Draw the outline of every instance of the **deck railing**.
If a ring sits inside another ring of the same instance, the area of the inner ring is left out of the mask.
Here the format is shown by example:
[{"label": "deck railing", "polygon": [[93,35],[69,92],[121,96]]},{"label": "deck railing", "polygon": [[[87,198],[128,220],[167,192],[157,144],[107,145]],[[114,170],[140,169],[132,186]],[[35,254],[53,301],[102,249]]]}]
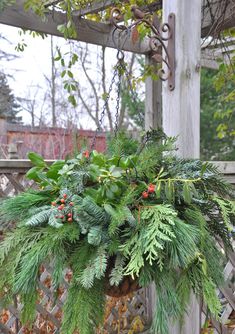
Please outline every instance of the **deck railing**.
[{"label": "deck railing", "polygon": [[[9,309],[3,309],[0,302],[0,334],[10,334],[59,333],[62,313],[62,308],[66,295],[66,287],[69,285],[70,275],[69,271],[65,274],[64,281],[59,292],[59,297],[55,305],[53,302],[53,294],[51,282],[51,268],[47,266],[41,269],[40,280],[40,301],[37,305],[37,317],[32,331],[22,326],[19,319],[19,312],[21,307],[20,302],[16,296]],[[107,306],[106,319],[103,334],[116,334],[143,333],[146,329],[150,320],[151,314],[151,297],[148,290],[142,289],[133,295],[126,298],[119,299],[107,298]],[[33,182],[26,179],[25,174],[32,166],[29,160],[0,160],[0,197],[13,196],[25,190],[26,188],[34,186]],[[223,334],[235,334],[235,325],[232,329],[231,318],[235,313],[235,288],[234,284],[235,276],[235,253],[230,251],[229,260],[225,267],[224,272],[226,285],[218,291],[223,305],[222,320],[222,324],[215,320],[213,320],[214,333]],[[235,162],[215,162],[228,181],[235,185]],[[202,319],[204,318],[202,311]],[[53,162],[49,160],[48,163]]]}]

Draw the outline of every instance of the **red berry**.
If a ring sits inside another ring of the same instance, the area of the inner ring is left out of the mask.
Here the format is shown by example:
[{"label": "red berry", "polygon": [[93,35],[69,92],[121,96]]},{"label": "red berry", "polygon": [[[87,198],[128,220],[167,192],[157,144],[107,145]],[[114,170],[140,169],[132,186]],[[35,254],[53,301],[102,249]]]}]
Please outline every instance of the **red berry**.
[{"label": "red berry", "polygon": [[59,219],[64,219],[64,215],[63,215],[59,217],[61,218]]},{"label": "red berry", "polygon": [[83,152],[83,156],[86,158],[89,158],[90,154],[88,150],[87,150]]},{"label": "red berry", "polygon": [[68,217],[72,217],[72,213],[68,213],[67,215]]},{"label": "red berry", "polygon": [[63,210],[63,206],[61,204],[59,207],[58,205],[58,210]]},{"label": "red berry", "polygon": [[68,217],[68,222],[72,222],[73,219],[70,217],[69,219]]},{"label": "red berry", "polygon": [[56,206],[56,202],[52,202],[51,204],[52,206]]},{"label": "red berry", "polygon": [[148,186],[148,192],[150,193],[154,193],[155,191],[155,185],[151,184]]},{"label": "red berry", "polygon": [[65,199],[67,198],[67,194],[65,192],[63,195],[64,200]]},{"label": "red berry", "polygon": [[145,199],[148,198],[149,195],[147,191],[145,191],[142,193],[142,197]]},{"label": "red berry", "polygon": [[69,204],[70,206],[74,206],[74,202],[70,202]]},{"label": "red berry", "polygon": [[61,203],[65,203],[65,199],[63,198],[61,199],[60,200]]},{"label": "red berry", "polygon": [[60,217],[57,215],[54,217],[57,219]]}]

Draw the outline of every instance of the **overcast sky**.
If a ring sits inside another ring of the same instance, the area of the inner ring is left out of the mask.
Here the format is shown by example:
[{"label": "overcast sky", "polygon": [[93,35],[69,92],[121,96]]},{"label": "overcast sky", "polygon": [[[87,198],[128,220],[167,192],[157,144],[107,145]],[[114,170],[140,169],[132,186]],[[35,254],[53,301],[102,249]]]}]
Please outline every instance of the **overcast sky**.
[{"label": "overcast sky", "polygon": [[[29,89],[34,89],[31,87],[37,87],[38,85],[45,89],[45,80],[44,76],[51,77],[51,64],[50,37],[43,39],[39,37],[34,38],[27,33],[20,36],[20,29],[0,24],[0,34],[8,40],[9,42],[1,40],[1,49],[10,54],[14,54],[18,56],[18,58],[11,61],[2,60],[0,66],[1,70],[5,71],[5,74],[9,75],[8,80],[11,89],[12,89],[15,96],[23,98],[27,98],[29,94]],[[89,118],[85,115],[83,118],[83,128],[94,128]],[[94,67],[96,70],[97,64],[97,46],[92,46],[91,54],[94,54]],[[15,50],[17,44],[23,42],[27,44],[23,52],[19,52]],[[65,39],[54,37],[54,45],[65,45]],[[26,111],[22,111],[21,114],[25,123],[30,123],[30,118]],[[110,62],[110,67],[113,63],[109,61],[110,57],[109,54],[115,52],[111,49],[107,55],[108,62]],[[95,69],[92,74],[96,81],[98,76]],[[40,92],[36,97],[40,100]],[[108,77],[112,74],[108,71]]]},{"label": "overcast sky", "polygon": [[[40,37],[34,38],[27,34],[22,36],[19,35],[20,29],[4,25],[0,25],[0,31],[1,35],[7,38],[11,43],[1,41],[1,48],[5,51],[11,54],[16,54],[19,58],[12,61],[7,62],[2,61],[1,66],[4,70],[6,74],[14,74],[14,79],[10,81],[11,86],[17,94],[21,94],[24,90],[27,85],[32,83],[36,83],[40,82],[43,78],[43,73],[49,73],[50,69],[50,41],[48,38],[44,40]],[[19,41],[21,43],[23,38],[27,46],[23,52],[17,52],[15,49]]]},{"label": "overcast sky", "polygon": [[[0,24],[0,35],[6,38],[9,42],[1,40],[1,49],[10,54],[15,54],[19,57],[11,61],[2,60],[0,66],[0,70],[4,70],[5,74],[9,75],[8,80],[11,89],[16,97],[25,98],[29,98],[29,91],[32,92],[34,88],[33,87],[41,86],[42,88],[37,96],[37,101],[43,100],[43,95],[47,89],[44,76],[51,77],[51,61],[50,38],[43,39],[39,37],[34,38],[27,33],[22,35],[20,29]],[[99,84],[101,80],[100,74],[97,72],[98,62],[97,52],[100,47],[92,45],[89,50],[89,55],[91,60],[90,73],[95,82]],[[108,68],[106,69],[107,79],[106,85],[108,89],[110,83],[113,71],[113,66],[116,62],[116,51],[112,49],[107,49],[106,56],[106,64]],[[82,111],[81,109],[80,124],[84,129],[95,129],[96,127],[83,109]],[[54,45],[63,46],[63,54],[66,47],[66,41],[62,38],[54,37]],[[85,87],[88,87],[87,80],[81,71],[77,71],[78,76],[78,80],[82,80]],[[24,122],[30,124],[30,115],[25,111],[20,112]],[[17,52],[15,49],[18,43],[22,43],[23,42],[27,44],[23,52]],[[115,100],[115,93],[112,93],[111,98]],[[128,61],[128,55],[126,52],[125,60]],[[112,108],[116,103],[111,103]],[[61,94],[65,95],[64,90]],[[91,93],[88,88],[89,94]],[[102,108],[102,103],[100,107]]]}]

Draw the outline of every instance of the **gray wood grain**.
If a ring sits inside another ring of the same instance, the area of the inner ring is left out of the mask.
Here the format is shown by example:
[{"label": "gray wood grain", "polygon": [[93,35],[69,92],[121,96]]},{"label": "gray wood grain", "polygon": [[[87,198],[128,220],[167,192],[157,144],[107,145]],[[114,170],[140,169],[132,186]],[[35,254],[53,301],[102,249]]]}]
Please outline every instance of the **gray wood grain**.
[{"label": "gray wood grain", "polygon": [[[133,44],[131,37],[125,33],[116,32],[114,35],[115,44],[112,37],[113,27],[108,23],[100,23],[84,19],[74,16],[73,20],[76,26],[77,34],[76,40],[83,42],[114,48],[116,48],[118,41],[124,51],[130,51],[136,53],[145,54],[150,51],[149,43],[149,39],[140,40]],[[31,11],[25,12],[22,5],[22,1],[17,0],[16,5],[7,7],[4,11],[0,13],[0,23],[22,28],[62,37],[64,36],[57,30],[57,26],[66,23],[66,15],[61,12],[49,12],[46,16],[46,20],[43,20]]]}]

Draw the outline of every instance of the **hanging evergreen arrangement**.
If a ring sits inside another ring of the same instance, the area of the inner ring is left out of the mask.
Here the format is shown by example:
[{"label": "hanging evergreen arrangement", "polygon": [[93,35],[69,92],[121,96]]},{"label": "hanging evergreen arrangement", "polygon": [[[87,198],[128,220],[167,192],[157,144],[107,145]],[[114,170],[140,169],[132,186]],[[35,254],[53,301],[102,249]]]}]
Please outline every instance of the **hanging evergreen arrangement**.
[{"label": "hanging evergreen arrangement", "polygon": [[155,282],[156,291],[156,310],[151,333],[168,334],[168,324],[172,321],[181,319],[187,308],[191,291],[199,298],[203,299],[210,313],[218,318],[221,310],[221,306],[215,290],[223,281],[223,265],[224,256],[215,245],[218,240],[224,244],[226,250],[230,249],[230,238],[235,215],[235,205],[232,199],[232,189],[222,178],[213,165],[196,160],[185,160],[177,158],[174,154],[174,139],[165,137],[162,133],[152,131],[145,135],[136,153],[130,154],[130,147],[135,147],[135,143],[127,143],[119,134],[109,147],[107,154],[84,151],[74,159],[56,162],[49,166],[38,154],[31,153],[29,157],[35,166],[26,175],[37,182],[39,186],[38,190],[29,190],[14,197],[3,200],[0,205],[1,224],[5,225],[15,222],[17,226],[6,234],[4,241],[0,245],[0,292],[7,304],[14,294],[18,294],[23,305],[21,317],[24,323],[33,322],[38,291],[40,265],[49,261],[53,267],[53,284],[55,291],[61,283],[66,268],[71,268],[73,275],[63,313],[61,333],[72,334],[77,330],[82,334],[93,334],[98,326],[102,326],[106,294],[118,297]]}]

